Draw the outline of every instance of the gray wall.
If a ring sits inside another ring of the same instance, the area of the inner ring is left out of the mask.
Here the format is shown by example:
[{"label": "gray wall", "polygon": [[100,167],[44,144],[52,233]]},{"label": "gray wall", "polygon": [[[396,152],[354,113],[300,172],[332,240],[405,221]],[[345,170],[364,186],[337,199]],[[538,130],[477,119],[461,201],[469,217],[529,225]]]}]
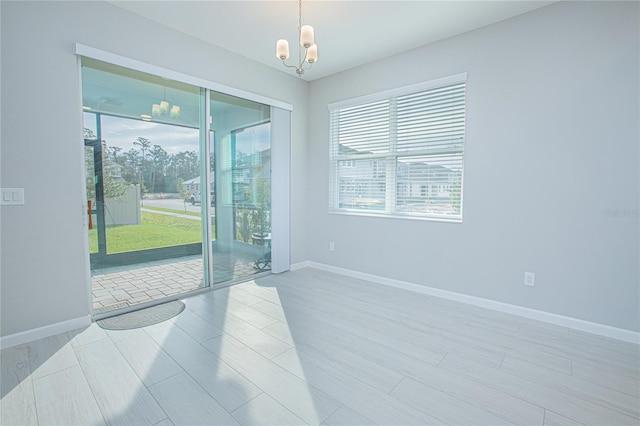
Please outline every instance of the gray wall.
[{"label": "gray wall", "polygon": [[[1,77],[2,111],[0,182],[3,187],[25,187],[25,205],[1,208],[1,336],[7,335],[87,315],[89,311],[88,259],[86,253],[86,231],[82,223],[84,206],[82,129],[80,78],[72,45],[76,42],[205,79],[293,104],[292,125],[292,195],[293,211],[300,211],[304,198],[304,185],[300,183],[304,174],[306,118],[308,84],[294,76],[290,76],[152,22],[105,2],[17,2],[1,1],[2,73]],[[292,262],[306,260],[304,223],[294,214],[292,220]]]},{"label": "gray wall", "polygon": [[[639,126],[639,3],[568,2],[556,4],[494,25],[316,81],[310,84],[309,134],[307,191],[308,249],[309,260],[335,266],[522,306],[631,330],[639,331]],[[467,123],[464,186],[464,220],[462,224],[334,215],[328,215],[328,103],[467,71]],[[523,287],[523,272],[536,272],[536,287]],[[625,217],[607,217],[607,210],[631,209]],[[328,242],[335,241],[335,252],[328,252]]]}]

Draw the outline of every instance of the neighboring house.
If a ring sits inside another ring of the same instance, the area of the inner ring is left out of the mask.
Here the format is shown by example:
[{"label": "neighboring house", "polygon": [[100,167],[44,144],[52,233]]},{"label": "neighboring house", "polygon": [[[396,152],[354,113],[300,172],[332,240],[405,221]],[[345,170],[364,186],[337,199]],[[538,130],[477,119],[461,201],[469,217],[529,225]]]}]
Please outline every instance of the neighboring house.
[{"label": "neighboring house", "polygon": [[[201,189],[200,188],[200,176],[196,177],[183,182],[182,184],[183,190],[184,191],[188,192],[190,194],[200,193]],[[213,174],[212,176],[211,181],[211,186],[213,189],[214,183]]]},{"label": "neighboring house", "polygon": [[243,203],[258,204],[258,185],[269,183],[271,178],[271,149],[269,148],[250,155],[236,157],[233,172],[232,183],[235,203]]},{"label": "neighboring house", "polygon": [[[232,200],[236,203],[244,203],[257,204],[257,185],[264,183],[270,183],[271,173],[271,149],[269,148],[251,155],[238,155],[235,159],[232,169],[232,178],[231,182],[234,196]],[[197,196],[198,203],[201,190],[200,176],[197,176],[182,183],[183,190],[189,193],[191,198]],[[216,189],[213,174],[212,173],[211,184],[212,194]]]},{"label": "neighboring house", "polygon": [[[461,172],[452,168],[420,162],[397,164],[396,197],[398,204],[415,205],[421,204],[440,204],[449,202],[451,193],[455,186],[461,184]],[[339,208],[357,208],[364,205],[371,206],[377,205],[384,209],[386,177],[386,165],[384,160],[345,160],[339,162]]]}]

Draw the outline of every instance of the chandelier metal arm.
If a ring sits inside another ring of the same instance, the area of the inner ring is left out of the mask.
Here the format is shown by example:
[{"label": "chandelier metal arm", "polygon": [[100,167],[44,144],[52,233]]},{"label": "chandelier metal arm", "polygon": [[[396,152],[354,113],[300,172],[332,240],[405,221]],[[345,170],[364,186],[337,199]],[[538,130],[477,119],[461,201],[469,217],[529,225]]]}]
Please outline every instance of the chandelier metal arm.
[{"label": "chandelier metal arm", "polygon": [[[312,68],[313,63],[309,63],[309,67],[305,67],[305,62],[307,58],[308,49],[307,48],[303,49],[305,50],[304,57],[302,57],[298,65],[290,65],[286,63],[284,59],[282,61],[283,65],[288,68],[295,68],[298,75],[302,75],[304,72],[304,70],[308,70]],[[301,52],[302,48],[300,48],[300,53],[299,51],[300,56],[302,54]]]},{"label": "chandelier metal arm", "polygon": [[299,68],[298,66],[294,65],[289,65],[284,61],[286,60],[282,60],[283,65],[288,68],[297,68],[295,69]]}]

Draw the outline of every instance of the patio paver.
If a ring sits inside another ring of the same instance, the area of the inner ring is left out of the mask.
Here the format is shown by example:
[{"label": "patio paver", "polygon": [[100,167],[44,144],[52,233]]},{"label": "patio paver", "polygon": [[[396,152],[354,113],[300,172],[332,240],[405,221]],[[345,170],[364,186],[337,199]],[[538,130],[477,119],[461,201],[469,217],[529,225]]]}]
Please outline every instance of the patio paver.
[{"label": "patio paver", "polygon": [[[120,266],[92,271],[93,310],[95,314],[103,313],[137,304],[159,299],[173,295],[193,291],[203,287],[203,261],[200,255],[157,261],[141,264]],[[237,254],[222,253],[214,255],[213,272],[214,284],[245,276],[249,276],[259,272],[253,265],[255,259],[241,256]]]}]

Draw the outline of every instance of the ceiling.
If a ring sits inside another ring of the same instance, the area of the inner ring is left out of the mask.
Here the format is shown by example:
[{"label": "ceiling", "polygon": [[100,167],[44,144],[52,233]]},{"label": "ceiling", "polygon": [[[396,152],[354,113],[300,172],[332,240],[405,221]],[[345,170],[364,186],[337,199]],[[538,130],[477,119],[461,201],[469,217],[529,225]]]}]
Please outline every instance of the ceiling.
[{"label": "ceiling", "polygon": [[[428,1],[424,0],[404,1],[396,0],[380,1],[358,0],[350,1],[306,0],[302,3],[303,23],[314,26],[319,61],[302,77],[309,81],[320,78],[427,44],[498,22],[548,5],[555,1]],[[287,73],[295,75],[295,70],[283,67],[275,53],[276,41],[282,37],[289,41],[291,53],[290,63],[297,59],[298,2],[294,0],[227,0],[223,1],[111,1],[111,3],[159,23]]]}]

